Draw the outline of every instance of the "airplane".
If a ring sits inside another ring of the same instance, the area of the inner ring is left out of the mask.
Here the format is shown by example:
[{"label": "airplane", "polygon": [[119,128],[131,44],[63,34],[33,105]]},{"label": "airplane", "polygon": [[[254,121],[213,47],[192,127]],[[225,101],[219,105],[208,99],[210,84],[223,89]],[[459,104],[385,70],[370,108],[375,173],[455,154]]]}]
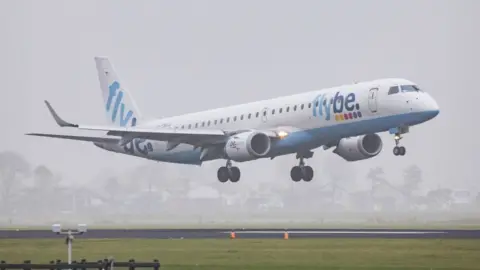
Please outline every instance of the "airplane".
[{"label": "airplane", "polygon": [[436,117],[439,113],[439,106],[434,99],[414,82],[401,78],[388,78],[354,83],[291,95],[164,118],[147,118],[142,115],[130,93],[120,79],[108,57],[94,56],[104,103],[106,118],[109,124],[104,126],[93,126],[70,123],[60,117],[49,102],[45,100],[46,105],[58,126],[85,130],[106,132],[105,136],[85,136],[39,133],[29,133],[25,135],[66,139],[90,142],[101,149],[156,161],[200,166],[207,161],[223,159],[227,162],[217,170],[217,177],[220,182],[239,182],[241,174],[240,169],[232,164],[295,154],[299,162],[290,171],[291,179],[295,182],[303,181],[310,182],[315,174],[312,168],[304,160],[313,157],[313,150],[321,147],[325,150],[335,148],[331,151],[348,162],[359,161],[375,157],[382,151],[383,143],[378,133],[387,132],[394,135],[395,145],[392,152],[396,156],[404,156],[407,149],[399,144],[403,134],[409,133],[410,127],[424,123]]}]

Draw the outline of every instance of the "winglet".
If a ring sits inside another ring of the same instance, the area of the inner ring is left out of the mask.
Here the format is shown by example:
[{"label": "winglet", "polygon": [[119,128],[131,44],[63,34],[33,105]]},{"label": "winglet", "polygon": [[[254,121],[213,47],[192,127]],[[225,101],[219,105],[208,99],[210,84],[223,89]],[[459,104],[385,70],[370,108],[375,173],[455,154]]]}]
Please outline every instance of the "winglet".
[{"label": "winglet", "polygon": [[50,104],[46,99],[45,102],[45,103],[49,110],[56,122],[60,127],[78,127],[78,125],[70,123],[64,120],[58,116],[58,115]]}]

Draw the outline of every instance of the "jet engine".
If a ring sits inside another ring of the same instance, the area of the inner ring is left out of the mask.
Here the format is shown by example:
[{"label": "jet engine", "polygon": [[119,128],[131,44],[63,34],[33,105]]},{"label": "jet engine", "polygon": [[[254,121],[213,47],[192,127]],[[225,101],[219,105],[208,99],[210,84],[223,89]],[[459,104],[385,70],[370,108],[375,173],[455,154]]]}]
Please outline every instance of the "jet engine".
[{"label": "jet engine", "polygon": [[225,155],[231,160],[239,162],[253,160],[259,158],[264,157],[270,152],[271,146],[271,140],[269,136],[262,132],[254,131],[250,132],[244,132],[230,137],[226,144],[225,149]]},{"label": "jet engine", "polygon": [[381,152],[383,144],[381,139],[379,135],[375,134],[369,134],[356,137],[345,138],[340,140],[337,146],[333,152],[348,161],[355,161],[367,159],[373,157],[377,155]]}]

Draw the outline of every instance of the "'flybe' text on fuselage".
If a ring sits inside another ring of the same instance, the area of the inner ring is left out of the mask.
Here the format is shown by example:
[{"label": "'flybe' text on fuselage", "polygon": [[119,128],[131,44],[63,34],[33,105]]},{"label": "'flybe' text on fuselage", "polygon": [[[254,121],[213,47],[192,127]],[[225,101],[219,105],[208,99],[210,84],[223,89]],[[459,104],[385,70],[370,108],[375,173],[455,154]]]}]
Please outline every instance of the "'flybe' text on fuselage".
[{"label": "'flybe' text on fuselage", "polygon": [[340,92],[336,92],[333,97],[329,97],[325,94],[320,94],[314,99],[313,104],[313,116],[316,117],[318,116],[323,118],[328,121],[332,119],[332,113],[336,121],[340,121],[354,119],[363,117],[360,111],[360,105],[356,101],[356,97],[354,93],[349,93],[344,97]]}]

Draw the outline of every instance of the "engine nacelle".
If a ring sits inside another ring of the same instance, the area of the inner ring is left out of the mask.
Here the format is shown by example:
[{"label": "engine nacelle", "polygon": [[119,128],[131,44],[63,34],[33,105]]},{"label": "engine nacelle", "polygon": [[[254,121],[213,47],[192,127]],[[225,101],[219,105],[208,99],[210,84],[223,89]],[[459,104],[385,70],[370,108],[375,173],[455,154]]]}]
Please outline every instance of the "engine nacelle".
[{"label": "engine nacelle", "polygon": [[337,146],[333,152],[348,161],[355,161],[367,159],[373,157],[377,155],[382,151],[383,143],[379,135],[375,134],[369,134],[356,137],[347,138],[341,139]]},{"label": "engine nacelle", "polygon": [[240,162],[245,161],[252,160],[266,156],[270,152],[271,146],[271,140],[269,136],[261,132],[254,131],[252,132],[246,132],[235,135],[229,138],[226,144],[225,149],[225,153],[228,158],[234,161]]}]

